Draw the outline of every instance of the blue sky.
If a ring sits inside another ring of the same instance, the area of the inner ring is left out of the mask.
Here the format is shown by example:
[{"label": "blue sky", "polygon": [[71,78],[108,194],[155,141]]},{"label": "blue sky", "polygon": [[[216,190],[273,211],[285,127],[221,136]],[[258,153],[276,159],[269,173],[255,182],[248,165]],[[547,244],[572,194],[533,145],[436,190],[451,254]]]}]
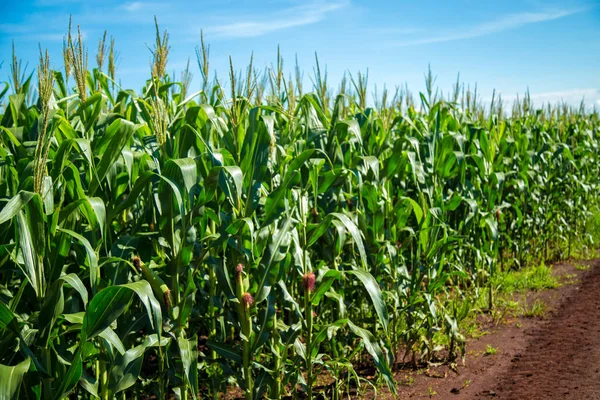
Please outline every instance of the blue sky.
[{"label": "blue sky", "polygon": [[277,45],[281,46],[286,71],[292,71],[296,54],[308,85],[314,63],[314,51],[318,52],[321,65],[327,65],[330,83],[337,86],[345,70],[354,73],[368,69],[371,91],[386,84],[389,89],[406,82],[413,92],[424,91],[423,76],[430,63],[441,90],[448,91],[459,72],[462,81],[472,86],[476,83],[484,99],[489,99],[494,88],[509,100],[529,88],[535,103],[563,100],[576,104],[585,96],[587,105],[600,105],[600,1],[579,0],[558,2],[553,0],[499,1],[452,0],[442,1],[325,0],[207,1],[121,1],[36,0],[32,1],[2,1],[0,5],[0,60],[5,62],[0,71],[0,80],[8,80],[12,39],[19,55],[28,64],[30,72],[37,62],[38,44],[50,50],[52,67],[63,70],[60,48],[72,13],[74,26],[80,25],[89,51],[89,65],[93,66],[98,41],[105,29],[114,37],[120,56],[117,74],[125,86],[140,89],[149,73],[150,53],[147,46],[152,44],[154,37],[153,15],[157,15],[161,28],[169,31],[171,48],[168,70],[178,75],[190,57],[195,87],[200,87],[200,74],[196,65],[194,48],[199,44],[200,29],[204,30],[206,40],[211,46],[211,69],[226,81],[229,54],[239,69],[246,67],[253,50],[255,67],[263,68],[275,62]]}]

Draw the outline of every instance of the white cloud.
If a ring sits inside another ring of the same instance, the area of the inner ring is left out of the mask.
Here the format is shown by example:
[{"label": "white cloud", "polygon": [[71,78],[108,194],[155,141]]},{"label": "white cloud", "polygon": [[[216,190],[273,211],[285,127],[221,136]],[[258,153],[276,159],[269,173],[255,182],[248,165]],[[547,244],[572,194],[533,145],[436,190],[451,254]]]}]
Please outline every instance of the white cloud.
[{"label": "white cloud", "polygon": [[[66,35],[66,32],[53,32],[47,31],[37,30],[32,27],[16,31],[11,31],[12,35],[12,39],[16,42],[23,41],[38,42],[44,47],[44,43],[51,42],[62,42]],[[82,30],[81,33],[82,39],[85,41],[88,37],[87,32]],[[0,32],[7,32],[4,30],[4,26],[0,26]]]},{"label": "white cloud", "polygon": [[215,25],[205,28],[204,31],[207,35],[218,37],[236,38],[237,37],[256,37],[284,29],[312,24],[322,21],[326,16],[329,13],[342,8],[350,4],[346,1],[329,3],[321,2],[305,4],[301,6],[293,7],[267,15],[259,17],[255,17],[251,20],[242,21],[220,25]]},{"label": "white cloud", "polygon": [[[23,36],[22,39],[26,40],[44,42],[54,42],[61,41],[65,38],[66,34],[64,33],[55,33],[48,32],[44,33],[37,33]],[[82,36],[84,40],[88,36],[82,31]]]},{"label": "white cloud", "polygon": [[[541,106],[544,104],[550,104],[555,105],[563,102],[572,106],[579,106],[582,100],[588,106],[600,105],[600,89],[594,88],[576,88],[568,90],[534,93],[530,93],[531,99],[536,106]],[[517,96],[502,96],[504,101],[508,101],[509,104],[516,100]],[[519,99],[523,99],[523,95],[519,95]]]},{"label": "white cloud", "polygon": [[424,32],[424,28],[408,27],[377,27],[365,29],[362,31],[366,34],[385,36],[415,35],[420,34]]},{"label": "white cloud", "polygon": [[458,40],[475,38],[521,27],[526,25],[559,19],[585,11],[589,8],[572,8],[574,9],[554,10],[548,10],[536,12],[525,12],[513,14],[491,21],[479,24],[469,28],[460,29],[428,37],[418,38],[392,43],[396,46],[404,47],[425,44],[446,42]]},{"label": "white cloud", "polygon": [[125,10],[129,12],[132,12],[140,10],[143,6],[143,3],[140,1],[135,1],[133,2],[124,4],[122,7]]}]

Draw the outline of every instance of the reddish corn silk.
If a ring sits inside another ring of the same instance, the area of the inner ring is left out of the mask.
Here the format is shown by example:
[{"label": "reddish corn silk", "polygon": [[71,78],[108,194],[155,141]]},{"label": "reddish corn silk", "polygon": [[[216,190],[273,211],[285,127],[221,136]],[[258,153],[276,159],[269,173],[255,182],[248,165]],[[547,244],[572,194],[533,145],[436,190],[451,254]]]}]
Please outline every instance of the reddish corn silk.
[{"label": "reddish corn silk", "polygon": [[251,294],[247,292],[246,292],[244,293],[243,293],[241,301],[243,306],[247,308],[251,307],[253,305],[254,301],[254,300]]},{"label": "reddish corn silk", "polygon": [[305,291],[310,292],[314,290],[316,282],[316,278],[314,273],[312,272],[308,272],[304,274],[302,278]]},{"label": "reddish corn silk", "polygon": [[241,276],[244,269],[244,264],[240,263],[236,266],[236,278],[242,277]]}]

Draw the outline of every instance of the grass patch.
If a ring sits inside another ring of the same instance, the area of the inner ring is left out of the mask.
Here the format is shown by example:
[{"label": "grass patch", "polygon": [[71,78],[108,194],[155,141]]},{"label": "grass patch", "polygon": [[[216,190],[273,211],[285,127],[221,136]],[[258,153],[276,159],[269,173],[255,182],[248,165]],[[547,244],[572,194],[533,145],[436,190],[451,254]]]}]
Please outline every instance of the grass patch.
[{"label": "grass patch", "polygon": [[577,279],[577,275],[573,273],[574,274],[565,273],[567,274],[565,274],[561,276],[561,280],[562,284],[569,285],[576,284],[580,281]]},{"label": "grass patch", "polygon": [[522,316],[529,318],[543,318],[546,313],[546,306],[544,302],[540,299],[536,299],[530,306],[525,299],[523,303],[522,312]]},{"label": "grass patch", "polygon": [[462,330],[463,328],[463,334],[467,337],[476,339],[489,334],[489,332],[481,329],[481,326],[477,322],[474,317],[469,319],[463,323]]},{"label": "grass patch", "polygon": [[590,269],[592,267],[589,265],[578,264],[577,266],[576,264],[576,269],[580,271],[586,271]]},{"label": "grass patch", "polygon": [[487,356],[494,355],[498,352],[498,349],[488,344],[486,347],[484,354]]},{"label": "grass patch", "polygon": [[434,389],[430,386],[429,385],[428,394],[429,398],[431,398],[437,395],[437,392],[433,390]]},{"label": "grass patch", "polygon": [[414,383],[414,379],[412,376],[406,375],[403,377],[405,378],[400,380],[400,385],[411,387]]},{"label": "grass patch", "polygon": [[553,274],[552,267],[541,264],[534,267],[530,267],[515,271],[513,270],[498,272],[494,278],[494,285],[500,292],[508,294],[518,291],[533,290],[539,290],[555,288],[561,285],[558,280]]}]

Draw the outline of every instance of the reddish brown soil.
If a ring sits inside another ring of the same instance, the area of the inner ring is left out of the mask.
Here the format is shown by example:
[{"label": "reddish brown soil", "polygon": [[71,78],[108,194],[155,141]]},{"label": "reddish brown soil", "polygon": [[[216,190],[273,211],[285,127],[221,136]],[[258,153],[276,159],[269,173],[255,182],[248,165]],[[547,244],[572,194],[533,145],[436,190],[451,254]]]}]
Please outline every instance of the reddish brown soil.
[{"label": "reddish brown soil", "polygon": [[[546,309],[545,318],[504,318],[500,321],[487,321],[482,327],[491,333],[468,341],[465,366],[459,365],[456,373],[447,366],[432,367],[427,370],[397,372],[396,380],[406,383],[400,389],[400,398],[469,399],[478,398],[525,399],[600,399],[600,260],[586,263],[592,267],[585,271],[578,270],[573,263],[554,265],[554,271],[564,282],[559,288],[527,294],[529,305],[537,298],[544,302]],[[497,354],[484,355],[487,344],[497,349]]]}]

